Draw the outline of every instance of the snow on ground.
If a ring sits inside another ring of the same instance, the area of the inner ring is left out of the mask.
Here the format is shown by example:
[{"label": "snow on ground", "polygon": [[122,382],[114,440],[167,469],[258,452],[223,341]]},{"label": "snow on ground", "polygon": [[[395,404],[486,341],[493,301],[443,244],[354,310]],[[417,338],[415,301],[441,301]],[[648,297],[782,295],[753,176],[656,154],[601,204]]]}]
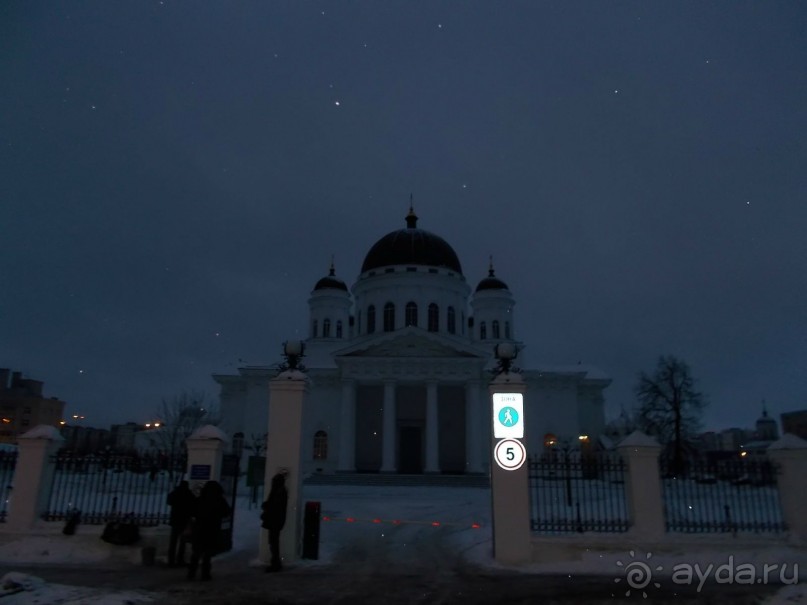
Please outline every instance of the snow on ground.
[{"label": "snow on ground", "polygon": [[48,584],[34,576],[13,572],[9,572],[0,581],[0,595],[3,605],[103,605],[132,605],[152,602],[154,596],[144,592],[134,591],[109,592],[90,588],[69,586],[57,584]]},{"label": "snow on ground", "polygon": [[[439,535],[451,552],[460,554],[467,563],[494,571],[505,568],[493,562],[489,490],[473,488],[318,486],[305,486],[302,501],[320,501],[322,513],[319,561],[303,561],[301,565],[313,567],[340,563],[340,552],[348,546],[390,539],[390,557],[407,558],[407,544],[425,541]],[[685,536],[673,546],[653,552],[653,547],[630,544],[626,536],[577,535],[565,537],[542,537],[543,561],[518,568],[523,573],[597,574],[614,578],[624,576],[626,566],[635,561],[647,561],[660,581],[669,582],[673,566],[683,563],[702,566],[726,564],[732,554],[735,564],[748,563],[759,566],[777,562],[800,563],[800,584],[783,587],[766,605],[807,605],[807,554],[804,550],[777,544],[774,540],[757,539],[750,548],[746,537]],[[102,565],[106,561],[121,560],[120,551],[128,548],[131,564],[139,564],[139,548],[112,546],[100,540],[101,526],[80,526],[76,536],[65,536],[60,532],[8,539],[0,547],[0,562],[70,564],[83,563]],[[93,589],[47,584],[29,576],[10,578],[8,583],[29,584],[29,589],[2,598],[2,604],[43,603],[86,603],[101,605],[148,602],[155,596],[143,592],[103,593]],[[253,504],[245,492],[238,501],[232,551],[217,558],[222,560],[242,557],[256,565],[260,533],[260,500]]]}]

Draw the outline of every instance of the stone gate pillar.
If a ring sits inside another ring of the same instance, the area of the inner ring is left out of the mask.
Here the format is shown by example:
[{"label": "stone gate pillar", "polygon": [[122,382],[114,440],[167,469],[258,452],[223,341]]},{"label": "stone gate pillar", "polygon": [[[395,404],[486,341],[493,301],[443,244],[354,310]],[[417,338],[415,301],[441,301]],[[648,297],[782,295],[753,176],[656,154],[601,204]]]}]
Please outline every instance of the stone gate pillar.
[{"label": "stone gate pillar", "polygon": [[[265,473],[264,482],[264,498],[268,497],[273,477],[279,472],[283,471],[287,473],[285,484],[288,491],[288,505],[285,525],[280,534],[280,552],[284,563],[298,559],[301,552],[302,525],[301,520],[302,507],[301,502],[302,472],[301,465],[301,437],[304,400],[308,390],[308,378],[304,373],[296,369],[288,369],[269,382],[269,411]],[[270,561],[267,530],[261,530],[259,553],[261,561],[268,565]]]},{"label": "stone gate pillar", "polygon": [[13,487],[9,501],[6,526],[13,531],[28,531],[47,509],[55,464],[51,460],[65,440],[54,426],[38,425],[18,438],[18,454],[13,481]]},{"label": "stone gate pillar", "polygon": [[659,456],[661,447],[655,439],[639,431],[635,431],[618,444],[617,448],[627,464],[626,493],[627,507],[631,526],[629,531],[639,538],[661,538],[665,532],[665,525],[659,464]]},{"label": "stone gate pillar", "polygon": [[807,442],[795,435],[788,433],[768,447],[767,451],[769,458],[779,466],[779,474],[777,480],[783,519],[790,533],[801,541],[807,541],[807,501],[804,496],[807,492]]},{"label": "stone gate pillar", "polygon": [[218,427],[211,425],[206,425],[195,430],[185,441],[188,453],[187,470],[187,477],[191,490],[198,494],[204,484],[210,480],[220,482],[221,476],[223,453],[228,441],[227,435]]}]

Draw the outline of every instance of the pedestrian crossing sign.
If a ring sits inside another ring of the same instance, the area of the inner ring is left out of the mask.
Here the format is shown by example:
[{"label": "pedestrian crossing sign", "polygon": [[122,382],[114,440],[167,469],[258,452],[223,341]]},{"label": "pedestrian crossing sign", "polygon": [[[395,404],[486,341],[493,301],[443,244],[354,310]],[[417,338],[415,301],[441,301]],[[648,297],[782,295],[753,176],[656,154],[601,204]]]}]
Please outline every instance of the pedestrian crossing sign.
[{"label": "pedestrian crossing sign", "polygon": [[495,393],[493,396],[493,419],[494,437],[498,439],[505,438],[523,439],[524,435],[523,402],[523,395],[520,393]]}]

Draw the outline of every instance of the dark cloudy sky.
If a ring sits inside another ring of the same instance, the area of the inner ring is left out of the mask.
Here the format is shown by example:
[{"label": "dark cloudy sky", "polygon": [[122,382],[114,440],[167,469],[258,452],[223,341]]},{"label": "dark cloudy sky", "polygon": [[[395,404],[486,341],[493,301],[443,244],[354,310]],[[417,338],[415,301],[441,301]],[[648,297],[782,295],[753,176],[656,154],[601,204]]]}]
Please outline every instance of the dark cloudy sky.
[{"label": "dark cloudy sky", "polygon": [[686,358],[711,402],[705,427],[751,426],[766,397],[771,413],[807,408],[807,148],[807,5],[801,2],[301,2],[2,2],[0,10],[0,366],[24,371],[93,425],[152,419],[161,398],[191,387],[217,395],[210,373],[278,360],[281,340],[305,335],[309,291],[335,254],[338,275],[352,284],[369,247],[386,232],[403,227],[410,192],[423,228],[436,232],[455,247],[472,286],[485,275],[489,253],[517,299],[517,336],[526,343],[525,364],[591,362],[609,373],[608,412],[631,406],[636,372],[652,369],[660,353]]}]

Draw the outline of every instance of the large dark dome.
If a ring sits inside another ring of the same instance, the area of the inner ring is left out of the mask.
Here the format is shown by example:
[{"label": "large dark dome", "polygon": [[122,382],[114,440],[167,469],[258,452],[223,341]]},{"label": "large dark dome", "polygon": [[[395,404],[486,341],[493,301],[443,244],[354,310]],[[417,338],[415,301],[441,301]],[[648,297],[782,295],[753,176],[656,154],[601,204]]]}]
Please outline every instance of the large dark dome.
[{"label": "large dark dome", "polygon": [[457,256],[451,246],[442,238],[432,233],[416,227],[417,218],[412,209],[406,218],[407,224],[406,228],[389,233],[375,243],[366,256],[361,269],[362,273],[371,270],[393,265],[416,265],[447,268],[462,274],[461,265]]}]

